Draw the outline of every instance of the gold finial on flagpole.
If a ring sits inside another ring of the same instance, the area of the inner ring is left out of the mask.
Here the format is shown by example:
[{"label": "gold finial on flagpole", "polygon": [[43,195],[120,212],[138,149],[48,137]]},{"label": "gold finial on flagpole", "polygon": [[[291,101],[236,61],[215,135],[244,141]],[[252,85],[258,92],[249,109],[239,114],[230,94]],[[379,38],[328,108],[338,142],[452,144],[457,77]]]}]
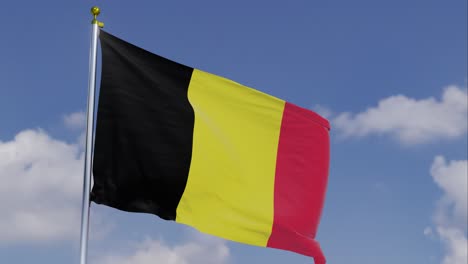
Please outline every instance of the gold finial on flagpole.
[{"label": "gold finial on flagpole", "polygon": [[95,6],[91,8],[91,14],[93,15],[93,19],[91,23],[92,24],[96,24],[101,28],[105,27],[104,26],[104,23],[97,20],[97,17],[100,13],[100,8],[96,6]]}]

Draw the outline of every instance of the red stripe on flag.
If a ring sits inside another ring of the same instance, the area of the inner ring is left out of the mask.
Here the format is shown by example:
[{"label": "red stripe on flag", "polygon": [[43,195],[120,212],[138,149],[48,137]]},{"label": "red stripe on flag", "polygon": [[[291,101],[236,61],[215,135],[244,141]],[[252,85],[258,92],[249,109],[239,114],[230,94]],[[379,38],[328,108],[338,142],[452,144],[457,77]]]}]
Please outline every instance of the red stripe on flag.
[{"label": "red stripe on flag", "polygon": [[287,250],[314,257],[316,264],[325,263],[325,259],[318,243],[314,240],[317,230],[323,206],[328,175],[329,161],[329,126],[328,121],[312,112],[289,103],[286,103],[283,115],[278,148],[274,192],[274,218],[272,230],[267,247]]}]

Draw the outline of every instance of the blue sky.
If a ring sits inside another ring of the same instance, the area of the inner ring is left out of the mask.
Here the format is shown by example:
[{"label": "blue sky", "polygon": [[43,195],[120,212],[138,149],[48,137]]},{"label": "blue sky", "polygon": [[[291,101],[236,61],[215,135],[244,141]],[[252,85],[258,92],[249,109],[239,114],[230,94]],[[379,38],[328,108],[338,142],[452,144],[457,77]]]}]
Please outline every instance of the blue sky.
[{"label": "blue sky", "polygon": [[[332,149],[328,192],[318,236],[329,263],[365,264],[408,263],[466,264],[467,217],[467,2],[463,0],[444,1],[424,0],[402,1],[341,0],[333,1],[238,1],[226,3],[218,1],[117,1],[8,1],[2,4],[0,54],[0,200],[0,263],[78,263],[82,169],[83,112],[86,107],[91,6],[100,5],[106,31],[146,49],[185,64],[226,77],[323,114],[332,122]],[[190,228],[147,215],[126,213],[93,204],[91,214],[90,264],[126,263],[211,264],[285,263],[294,264],[312,263],[312,259],[292,253],[243,245],[202,235]]]}]

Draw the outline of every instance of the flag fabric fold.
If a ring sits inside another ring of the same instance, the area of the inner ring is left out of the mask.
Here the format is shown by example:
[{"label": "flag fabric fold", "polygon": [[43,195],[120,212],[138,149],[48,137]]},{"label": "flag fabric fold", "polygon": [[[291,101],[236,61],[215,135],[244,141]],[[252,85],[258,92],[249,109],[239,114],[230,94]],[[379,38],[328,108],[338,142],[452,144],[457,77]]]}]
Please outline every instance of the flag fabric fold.
[{"label": "flag fabric fold", "polygon": [[324,202],[329,169],[329,122],[316,113],[224,78],[171,61],[135,46],[101,30],[102,68],[93,167],[94,184],[91,195],[92,201],[126,211],[148,213],[194,227],[200,231],[237,242],[286,250],[313,257],[318,264],[325,264],[325,259],[315,238]]}]

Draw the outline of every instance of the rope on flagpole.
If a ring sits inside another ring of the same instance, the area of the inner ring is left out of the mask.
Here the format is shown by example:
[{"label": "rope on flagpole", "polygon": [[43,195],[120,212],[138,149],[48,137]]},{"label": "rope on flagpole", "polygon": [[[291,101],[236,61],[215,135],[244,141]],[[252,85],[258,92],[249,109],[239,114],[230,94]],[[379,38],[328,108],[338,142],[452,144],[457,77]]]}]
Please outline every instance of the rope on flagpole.
[{"label": "rope on flagpole", "polygon": [[90,50],[89,65],[88,93],[87,112],[86,144],[85,151],[84,170],[83,193],[82,199],[81,226],[80,255],[80,264],[86,264],[87,262],[88,235],[89,225],[90,201],[91,176],[92,164],[93,135],[94,127],[94,111],[95,101],[96,79],[97,49],[97,44],[99,32],[99,28],[104,26],[103,22],[98,22],[97,17],[100,13],[100,9],[96,6],[91,8],[91,12],[93,16],[93,20],[91,21],[92,27],[92,33]]}]

